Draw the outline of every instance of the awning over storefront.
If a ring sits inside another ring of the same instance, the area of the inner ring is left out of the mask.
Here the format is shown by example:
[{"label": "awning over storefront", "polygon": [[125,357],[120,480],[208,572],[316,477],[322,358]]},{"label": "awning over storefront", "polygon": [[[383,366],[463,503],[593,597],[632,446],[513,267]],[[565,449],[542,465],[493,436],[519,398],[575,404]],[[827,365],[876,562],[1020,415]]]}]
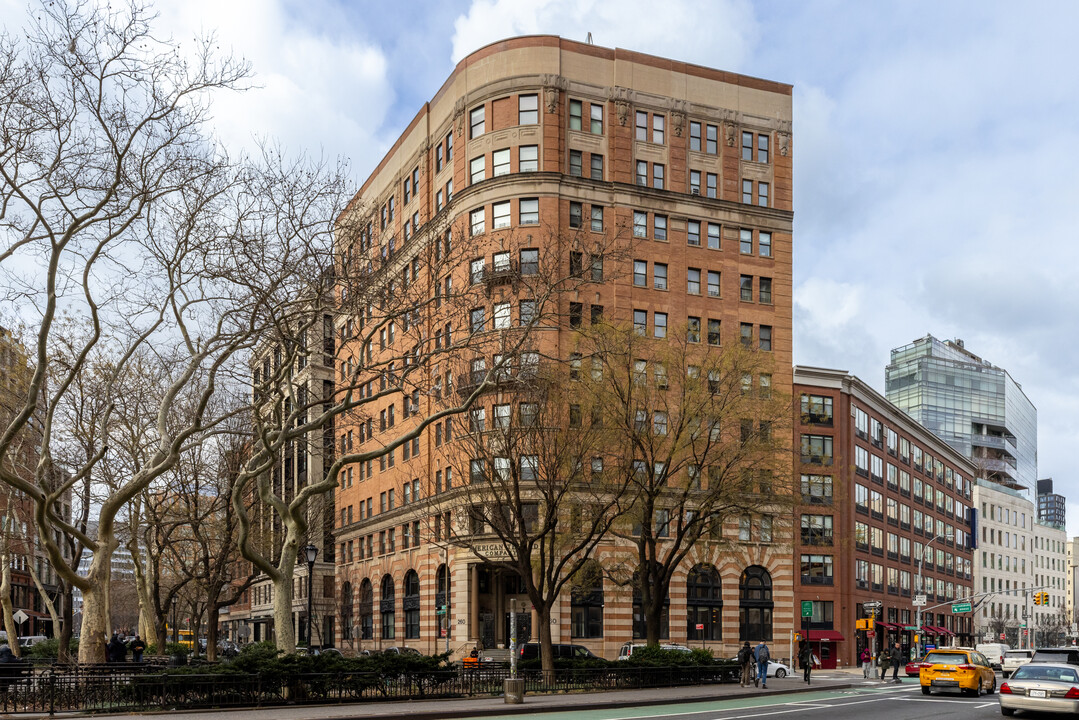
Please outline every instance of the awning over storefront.
[{"label": "awning over storefront", "polygon": [[882,621],[876,621],[874,624],[875,627],[883,628],[887,630],[896,630],[901,629],[900,625]]},{"label": "awning over storefront", "polygon": [[846,640],[840,632],[832,630],[809,630],[806,634],[807,640],[811,641],[828,642],[842,642]]}]

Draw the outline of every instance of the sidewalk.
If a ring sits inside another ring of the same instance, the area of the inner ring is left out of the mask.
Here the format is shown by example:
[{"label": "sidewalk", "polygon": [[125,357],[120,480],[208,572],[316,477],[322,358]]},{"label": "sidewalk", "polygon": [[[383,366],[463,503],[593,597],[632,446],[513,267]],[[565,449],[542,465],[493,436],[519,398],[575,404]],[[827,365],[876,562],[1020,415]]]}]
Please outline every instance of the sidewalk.
[{"label": "sidewalk", "polygon": [[[397,720],[401,718],[412,720],[436,720],[482,716],[529,715],[546,712],[603,709],[738,699],[850,688],[846,677],[830,677],[824,672],[814,675],[814,683],[808,687],[798,678],[770,679],[768,689],[742,688],[731,684],[676,687],[589,693],[568,693],[544,695],[526,695],[523,705],[505,704],[503,697],[371,702],[342,705],[311,705],[193,711],[158,711],[142,713],[94,714],[94,718],[152,717],[167,714],[171,720]],[[48,719],[48,715],[10,715],[19,720]],[[59,714],[55,717],[82,717],[73,713]]]}]

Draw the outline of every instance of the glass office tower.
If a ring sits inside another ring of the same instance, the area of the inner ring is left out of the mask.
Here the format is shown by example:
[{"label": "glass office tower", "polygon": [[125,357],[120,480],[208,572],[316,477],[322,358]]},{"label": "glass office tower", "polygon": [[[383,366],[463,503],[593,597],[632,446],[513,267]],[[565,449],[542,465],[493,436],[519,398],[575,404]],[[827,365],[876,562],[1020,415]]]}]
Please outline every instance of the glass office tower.
[{"label": "glass office tower", "polygon": [[942,341],[928,335],[909,344],[891,351],[891,360],[886,369],[886,395],[890,401],[958,451],[973,459],[981,477],[1017,490],[1032,491],[1037,479],[1037,411],[1020,387],[1005,370],[989,363],[965,349],[962,341]]}]

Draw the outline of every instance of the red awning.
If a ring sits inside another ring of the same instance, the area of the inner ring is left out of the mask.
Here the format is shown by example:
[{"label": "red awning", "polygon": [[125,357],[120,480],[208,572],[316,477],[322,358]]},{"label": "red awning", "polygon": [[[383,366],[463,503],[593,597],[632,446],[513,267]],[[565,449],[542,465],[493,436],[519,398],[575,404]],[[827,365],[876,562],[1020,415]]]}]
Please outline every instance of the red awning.
[{"label": "red awning", "polygon": [[955,633],[943,627],[939,627],[938,630],[941,635],[945,635],[950,637],[954,637]]},{"label": "red awning", "polygon": [[810,630],[806,632],[807,640],[811,641],[830,642],[842,642],[846,640],[840,632],[832,630]]},{"label": "red awning", "polygon": [[899,629],[901,626],[892,623],[881,621],[877,621],[874,623],[875,627],[881,627],[887,629]]}]

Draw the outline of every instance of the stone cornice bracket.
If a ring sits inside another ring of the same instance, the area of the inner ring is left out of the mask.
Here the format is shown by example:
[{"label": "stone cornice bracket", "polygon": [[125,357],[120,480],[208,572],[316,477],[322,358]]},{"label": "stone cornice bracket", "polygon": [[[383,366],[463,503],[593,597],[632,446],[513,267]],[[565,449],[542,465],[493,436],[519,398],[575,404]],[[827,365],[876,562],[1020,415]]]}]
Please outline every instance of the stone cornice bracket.
[{"label": "stone cornice bracket", "polygon": [[735,147],[735,141],[736,129],[733,123],[728,121],[724,123],[727,147]]},{"label": "stone cornice bracket", "polygon": [[558,100],[560,91],[566,90],[566,82],[564,78],[558,75],[550,74],[545,74],[541,76],[541,82],[543,86],[545,107],[548,114],[552,114],[556,112],[558,108]]},{"label": "stone cornice bracket", "polygon": [[609,89],[608,96],[609,100],[614,102],[617,116],[620,126],[626,126],[630,110],[630,91],[624,87],[617,86]]},{"label": "stone cornice bracket", "polygon": [[790,142],[791,138],[792,122],[788,120],[778,122],[778,138],[780,154],[783,156],[788,156],[790,152]]},{"label": "stone cornice bracket", "polygon": [[453,117],[454,118],[453,123],[456,128],[456,132],[458,136],[463,136],[463,119],[466,103],[465,98],[462,97],[457,100],[454,106]]},{"label": "stone cornice bracket", "polygon": [[727,145],[734,148],[736,140],[736,127],[738,120],[738,115],[734,110],[725,109],[721,112],[724,124]]},{"label": "stone cornice bracket", "polygon": [[686,111],[687,103],[683,100],[678,99],[670,101],[671,117],[671,123],[673,132],[676,137],[682,137],[685,129]]}]

